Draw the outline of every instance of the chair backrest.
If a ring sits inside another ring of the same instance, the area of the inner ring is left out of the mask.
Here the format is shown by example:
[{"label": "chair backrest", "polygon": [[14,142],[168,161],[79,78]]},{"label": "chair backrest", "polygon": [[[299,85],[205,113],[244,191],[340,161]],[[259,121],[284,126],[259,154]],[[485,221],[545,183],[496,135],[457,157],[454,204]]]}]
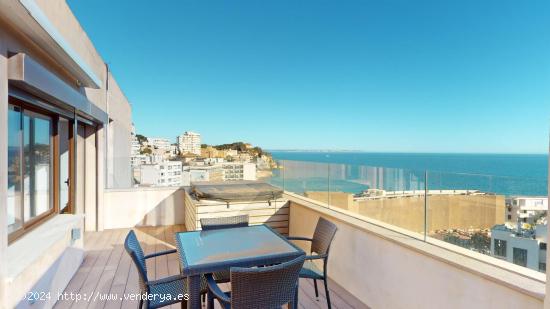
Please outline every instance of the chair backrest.
[{"label": "chair backrest", "polygon": [[134,263],[138,270],[139,276],[139,281],[140,289],[142,293],[148,292],[146,282],[148,282],[147,271],[146,263],[145,258],[143,251],[134,231],[132,229],[126,237],[124,245],[126,250],[131,257]]},{"label": "chair backrest", "polygon": [[237,216],[226,217],[210,218],[201,218],[200,221],[202,230],[211,230],[229,228],[241,227],[245,227],[249,225],[249,215],[239,215]]},{"label": "chair backrest", "polygon": [[305,256],[300,257],[285,263],[273,266],[253,268],[231,268],[231,272],[230,276],[231,282],[231,309],[262,308],[269,309],[274,308],[278,308],[294,300],[297,285],[299,278],[299,273],[305,261]]},{"label": "chair backrest", "polygon": [[317,223],[315,231],[312,238],[311,251],[320,254],[328,254],[332,241],[336,233],[337,229],[335,224],[321,217],[320,217]]}]

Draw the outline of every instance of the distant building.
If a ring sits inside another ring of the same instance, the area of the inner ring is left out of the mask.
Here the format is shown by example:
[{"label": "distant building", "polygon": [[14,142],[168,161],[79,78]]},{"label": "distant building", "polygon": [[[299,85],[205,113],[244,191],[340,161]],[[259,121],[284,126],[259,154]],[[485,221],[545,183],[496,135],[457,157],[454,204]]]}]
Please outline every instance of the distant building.
[{"label": "distant building", "polygon": [[171,150],[171,144],[169,140],[165,138],[148,138],[148,145],[153,148],[156,149],[160,150],[165,153],[166,152],[170,152]]},{"label": "distant building", "polygon": [[238,155],[234,156],[232,156],[236,161],[241,162],[251,162],[253,157],[253,156],[248,153],[239,153]]},{"label": "distant building", "polygon": [[524,267],[543,272],[546,272],[547,236],[547,224],[545,223],[536,225],[534,229],[524,229],[520,226],[514,228],[511,224],[496,225],[491,230],[491,252],[493,256]]},{"label": "distant building", "polygon": [[201,154],[201,138],[200,134],[193,132],[188,131],[183,134],[177,137],[177,142],[179,150],[181,154],[190,153],[200,156]]},{"label": "distant building", "polygon": [[139,155],[135,155],[131,156],[131,165],[135,167],[145,164],[155,164],[163,162],[164,160],[163,156],[159,155],[137,154]]},{"label": "distant building", "polygon": [[132,123],[131,140],[131,156],[135,156],[140,154],[141,146],[138,140],[135,132],[135,128],[133,124]]},{"label": "distant building", "polygon": [[140,154],[141,146],[138,140],[134,137],[131,141],[131,156],[135,156]]},{"label": "distant building", "polygon": [[506,221],[516,223],[518,220],[525,223],[533,224],[536,220],[545,215],[548,210],[548,197],[511,197],[506,199]]},{"label": "distant building", "polygon": [[256,166],[254,163],[238,162],[227,162],[220,164],[223,168],[224,172],[224,181],[249,180],[256,180]]},{"label": "distant building", "polygon": [[182,163],[179,161],[167,161],[162,163],[154,164],[145,164],[140,166],[140,184],[143,186],[181,186],[182,180]]},{"label": "distant building", "polygon": [[214,166],[201,165],[199,166],[185,166],[183,172],[183,183],[182,185],[186,186],[191,185],[189,184],[193,182],[216,181],[224,181],[224,169],[220,165]]}]

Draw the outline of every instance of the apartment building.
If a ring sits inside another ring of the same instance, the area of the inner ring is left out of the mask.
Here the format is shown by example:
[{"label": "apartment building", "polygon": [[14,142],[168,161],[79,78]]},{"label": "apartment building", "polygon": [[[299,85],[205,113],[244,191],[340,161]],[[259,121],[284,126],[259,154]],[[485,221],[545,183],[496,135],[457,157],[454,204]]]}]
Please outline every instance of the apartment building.
[{"label": "apartment building", "polygon": [[222,165],[224,172],[224,181],[250,180],[256,180],[256,164],[252,163],[242,162],[225,162],[220,164]]},{"label": "apartment building", "polygon": [[160,163],[164,161],[164,156],[160,155],[141,154],[143,155],[135,155],[130,157],[132,167],[141,166],[139,165],[148,164],[156,164]]},{"label": "apartment building", "polygon": [[514,223],[519,221],[525,223],[533,224],[535,221],[543,216],[545,216],[548,210],[548,197],[511,197],[505,199],[506,207],[506,221]]},{"label": "apartment building", "polygon": [[182,182],[182,161],[166,161],[161,163],[153,164],[144,164],[139,167],[140,171],[139,175],[140,179],[140,185],[145,186],[180,186]]},{"label": "apartment building", "polygon": [[199,156],[201,155],[201,137],[199,133],[188,131],[183,134],[177,137],[177,142],[179,150],[181,154],[190,153]]},{"label": "apartment building", "polygon": [[505,224],[496,226],[491,229],[491,252],[494,257],[500,258],[512,263],[535,270],[542,272],[546,272],[547,236],[547,224],[545,223],[536,225],[534,229],[523,229],[520,222],[517,227]]},{"label": "apartment building", "polygon": [[159,150],[165,153],[171,151],[171,143],[168,139],[164,138],[152,137],[154,138],[148,138],[147,141],[149,146],[157,150]]},{"label": "apartment building", "polygon": [[184,166],[183,171],[182,186],[189,186],[193,182],[216,181],[224,181],[224,169],[218,165],[214,166],[200,165],[198,166]]},{"label": "apartment building", "polygon": [[[0,172],[0,225],[0,308],[27,307],[31,305],[23,300],[24,294],[32,290],[55,291],[63,289],[81,264],[84,255],[82,235],[84,231],[94,231],[103,229],[103,204],[104,188],[131,187],[131,106],[105,62],[98,53],[64,0],[38,1],[2,0],[0,4]],[[39,304],[47,309],[55,300]]]}]

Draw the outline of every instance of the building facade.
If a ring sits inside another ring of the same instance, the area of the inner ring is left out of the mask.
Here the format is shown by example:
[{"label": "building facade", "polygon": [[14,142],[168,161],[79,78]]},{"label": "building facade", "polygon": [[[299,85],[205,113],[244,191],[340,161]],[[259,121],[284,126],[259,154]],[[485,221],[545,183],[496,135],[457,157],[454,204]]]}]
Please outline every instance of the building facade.
[{"label": "building facade", "polygon": [[548,197],[511,197],[506,199],[506,221],[514,223],[519,221],[525,223],[534,224],[536,220],[546,216],[548,209]]},{"label": "building facade", "polygon": [[183,134],[177,137],[177,142],[179,150],[182,155],[188,153],[194,154],[200,157],[201,153],[201,138],[200,134],[193,132],[188,131]]},{"label": "building facade", "polygon": [[[55,293],[64,288],[82,262],[84,254],[82,234],[86,231],[103,230],[104,188],[130,187],[132,182],[130,157],[132,137],[131,106],[105,62],[99,54],[64,0],[38,1],[2,0],[0,6],[0,203],[0,208],[0,308],[25,308],[33,305],[23,298],[25,293],[36,290]],[[51,308],[55,299],[40,303],[44,308]]]},{"label": "building facade", "polygon": [[182,161],[166,161],[161,163],[153,164],[145,164],[140,166],[140,171],[139,175],[140,177],[140,185],[145,186],[180,186],[182,182]]},{"label": "building facade", "polygon": [[542,272],[546,272],[547,238],[547,223],[542,224],[538,224],[532,229],[523,229],[519,223],[517,228],[510,225],[497,225],[491,229],[491,252],[493,256],[521,266]]},{"label": "building facade", "polygon": [[164,138],[148,138],[148,145],[153,148],[159,150],[163,152],[170,152],[171,150],[171,143],[168,139]]},{"label": "building facade", "polygon": [[222,165],[224,172],[224,181],[250,180],[256,180],[256,166],[254,163],[236,162],[225,162],[220,164]]}]

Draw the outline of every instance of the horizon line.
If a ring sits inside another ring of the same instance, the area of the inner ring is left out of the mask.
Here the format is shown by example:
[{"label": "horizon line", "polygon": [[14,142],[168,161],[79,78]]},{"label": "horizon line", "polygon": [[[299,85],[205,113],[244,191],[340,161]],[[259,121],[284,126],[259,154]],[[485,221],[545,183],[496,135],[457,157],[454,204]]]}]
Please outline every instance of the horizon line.
[{"label": "horizon line", "polygon": [[435,152],[423,151],[376,151],[358,150],[336,149],[268,149],[264,149],[269,152],[298,152],[321,153],[368,153],[391,154],[455,154],[488,155],[544,155],[548,156],[549,153],[542,152],[540,153],[533,153],[511,152],[441,152],[433,151]]}]

